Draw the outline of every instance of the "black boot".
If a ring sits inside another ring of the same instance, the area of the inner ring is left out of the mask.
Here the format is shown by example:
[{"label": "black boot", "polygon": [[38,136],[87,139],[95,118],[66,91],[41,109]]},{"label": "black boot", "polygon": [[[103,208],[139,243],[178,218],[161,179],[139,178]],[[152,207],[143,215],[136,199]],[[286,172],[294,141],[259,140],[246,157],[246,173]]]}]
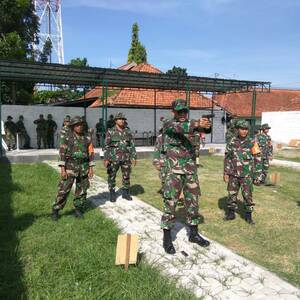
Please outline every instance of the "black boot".
[{"label": "black boot", "polygon": [[163,247],[166,253],[171,254],[175,254],[176,252],[176,251],[173,245],[171,237],[171,230],[165,229],[163,231]]},{"label": "black boot", "polygon": [[129,189],[123,189],[122,192],[122,198],[127,199],[125,200],[131,201],[132,199],[131,195],[130,197]]},{"label": "black boot", "polygon": [[110,201],[112,202],[116,202],[116,194],[114,189],[110,189]]},{"label": "black boot", "polygon": [[83,214],[80,209],[76,208],[75,207],[74,216],[77,218],[82,218],[80,219],[84,218]]},{"label": "black boot", "polygon": [[51,217],[53,221],[57,221],[59,218],[59,210],[55,209],[54,210],[53,208]]},{"label": "black boot", "polygon": [[252,218],[252,212],[246,212],[245,217],[246,222],[252,225],[256,224],[255,223]]},{"label": "black boot", "polygon": [[229,209],[226,214],[225,219],[227,221],[234,220],[235,218],[235,211],[231,209]]},{"label": "black boot", "polygon": [[193,243],[195,243],[203,247],[208,247],[210,244],[210,242],[206,240],[200,235],[199,235],[197,226],[190,226],[190,232],[189,241]]}]

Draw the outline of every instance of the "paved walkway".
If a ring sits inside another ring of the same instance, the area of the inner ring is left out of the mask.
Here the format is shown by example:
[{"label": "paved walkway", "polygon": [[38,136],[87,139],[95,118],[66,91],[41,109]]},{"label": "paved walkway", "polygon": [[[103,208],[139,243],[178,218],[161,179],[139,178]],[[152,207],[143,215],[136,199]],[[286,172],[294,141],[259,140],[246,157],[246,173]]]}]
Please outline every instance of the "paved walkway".
[{"label": "paved walkway", "polygon": [[[159,226],[160,222],[161,212],[135,197],[130,201],[123,200],[120,195],[116,203],[111,203],[108,199],[109,195],[107,183],[101,178],[96,175],[91,182],[91,186],[88,193],[89,198],[95,206],[100,208],[108,218],[112,218],[123,233],[139,234],[139,251],[144,254],[148,263],[159,270],[165,275],[178,280],[178,285],[189,289],[198,297],[202,297],[206,300],[213,299],[227,300],[244,299],[265,299],[270,300],[280,299],[293,300],[300,299],[300,290],[261,267],[237,255],[227,248],[213,241],[207,250],[188,242],[186,229],[180,222],[175,225],[176,239],[174,243],[177,252],[174,256],[165,254],[162,245],[162,231]],[[46,162],[54,168],[58,170],[56,162]],[[185,251],[189,256],[184,256],[180,251]]]},{"label": "paved walkway", "polygon": [[283,167],[287,167],[300,170],[300,163],[291,161],[284,160],[272,159],[274,160],[270,161],[270,165],[274,166]]}]

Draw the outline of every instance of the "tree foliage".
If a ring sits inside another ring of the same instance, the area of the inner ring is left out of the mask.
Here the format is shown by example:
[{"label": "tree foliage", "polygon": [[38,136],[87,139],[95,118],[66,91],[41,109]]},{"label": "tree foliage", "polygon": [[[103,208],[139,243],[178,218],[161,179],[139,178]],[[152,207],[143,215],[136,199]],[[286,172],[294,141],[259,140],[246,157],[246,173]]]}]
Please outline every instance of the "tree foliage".
[{"label": "tree foliage", "polygon": [[79,58],[71,59],[69,63],[70,65],[82,67],[88,67],[89,65],[87,59],[88,58],[83,57],[85,58]]},{"label": "tree foliage", "polygon": [[134,23],[132,27],[132,35],[131,48],[129,49],[128,56],[128,63],[133,62],[133,61],[137,63],[138,64],[147,62],[147,54],[146,49],[141,43],[139,40],[139,28],[137,23]]},{"label": "tree foliage", "polygon": [[52,43],[50,39],[48,38],[44,44],[42,52],[40,54],[40,62],[44,63],[51,62]]},{"label": "tree foliage", "polygon": [[188,76],[187,71],[187,70],[188,69],[184,68],[173,66],[173,68],[167,71],[166,74],[173,75],[177,75],[179,77],[184,77]]}]

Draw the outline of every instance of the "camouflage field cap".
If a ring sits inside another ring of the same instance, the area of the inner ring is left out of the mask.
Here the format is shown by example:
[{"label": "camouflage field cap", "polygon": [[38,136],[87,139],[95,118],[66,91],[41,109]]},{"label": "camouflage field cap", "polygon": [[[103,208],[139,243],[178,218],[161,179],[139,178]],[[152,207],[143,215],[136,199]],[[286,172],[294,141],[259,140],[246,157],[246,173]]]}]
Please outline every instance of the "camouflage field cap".
[{"label": "camouflage field cap", "polygon": [[13,117],[9,115],[8,117],[7,115],[7,120],[9,120],[13,119]]},{"label": "camouflage field cap", "polygon": [[271,127],[266,123],[264,124],[262,124],[261,127],[262,130],[267,129],[271,129]]},{"label": "camouflage field cap", "polygon": [[47,117],[48,119],[52,119],[52,114],[48,114]]},{"label": "camouflage field cap", "polygon": [[44,117],[42,113],[41,115],[40,113],[39,118],[43,118]]},{"label": "camouflage field cap", "polygon": [[20,114],[19,119],[24,119],[23,115],[21,115]]},{"label": "camouflage field cap", "polygon": [[237,121],[236,122],[236,128],[242,128],[249,129],[249,123],[245,120],[239,120]]},{"label": "camouflage field cap", "polygon": [[125,116],[122,112],[119,112],[114,116],[114,120],[123,119],[123,120],[127,120]]},{"label": "camouflage field cap", "polygon": [[70,122],[71,118],[69,115],[66,115],[64,119],[65,122]]},{"label": "camouflage field cap", "polygon": [[74,126],[74,125],[83,123],[83,121],[81,117],[80,116],[76,116],[72,118],[70,122],[70,126]]},{"label": "camouflage field cap", "polygon": [[177,111],[182,110],[188,110],[187,104],[186,100],[182,99],[175,99],[172,103],[172,109]]}]

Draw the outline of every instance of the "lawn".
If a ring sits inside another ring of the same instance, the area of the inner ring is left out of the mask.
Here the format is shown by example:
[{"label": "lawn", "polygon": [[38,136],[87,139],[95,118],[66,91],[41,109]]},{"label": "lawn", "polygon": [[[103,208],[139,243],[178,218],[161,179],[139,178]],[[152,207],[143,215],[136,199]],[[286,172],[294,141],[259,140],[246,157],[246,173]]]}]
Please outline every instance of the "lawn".
[{"label": "lawn", "polygon": [[56,224],[49,217],[52,202],[56,194],[58,178],[58,173],[46,165],[42,164],[0,164],[0,193],[1,197],[0,216],[0,299],[117,299],[195,299],[187,291],[175,288],[175,283],[161,276],[158,271],[151,268],[143,261],[136,267],[131,267],[127,273],[120,267],[114,266],[116,240],[119,232],[114,223],[103,216],[99,210],[91,207],[85,215],[85,220],[78,220],[73,217],[72,205],[70,201],[64,210],[62,216]]},{"label": "lawn", "polygon": [[279,150],[274,153],[274,157],[275,159],[286,160],[290,161],[299,162],[300,164],[300,149],[295,148],[293,149],[285,149]]},{"label": "lawn", "polygon": [[[239,217],[231,222],[223,221],[226,196],[226,186],[222,180],[223,165],[221,157],[202,156],[202,167],[198,169],[202,193],[200,207],[204,222],[198,227],[206,236],[223,244],[243,256],[265,267],[294,284],[300,285],[300,189],[299,185],[300,179],[300,171],[284,168],[271,168],[270,172],[281,172],[281,183],[277,186],[263,186],[255,188],[254,199],[256,203],[254,215],[256,226],[250,226],[244,221],[242,207],[239,211]],[[139,160],[132,174],[132,192],[146,202],[162,210],[162,198],[157,192],[160,186],[157,171],[153,169],[151,159]],[[97,174],[106,178],[105,170],[101,162],[98,161]],[[178,215],[182,219],[182,208],[179,208]],[[120,175],[117,182],[120,187]]]}]

